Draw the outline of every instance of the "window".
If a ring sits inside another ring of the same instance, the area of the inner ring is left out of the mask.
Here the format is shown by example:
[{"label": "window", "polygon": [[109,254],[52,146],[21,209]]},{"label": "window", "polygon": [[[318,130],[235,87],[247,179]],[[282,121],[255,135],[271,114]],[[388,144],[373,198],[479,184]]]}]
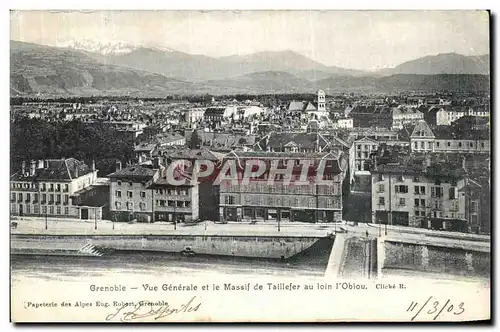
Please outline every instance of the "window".
[{"label": "window", "polygon": [[61,185],[60,184],[56,184],[56,191],[60,191],[61,189]]},{"label": "window", "polygon": [[425,207],[425,199],[420,199],[420,205],[421,207]]},{"label": "window", "polygon": [[23,194],[22,193],[18,193],[18,201],[22,201],[23,197]]},{"label": "window", "polygon": [[383,193],[385,189],[384,186],[384,184],[380,184],[378,188],[378,192],[381,193]]},{"label": "window", "polygon": [[414,203],[415,207],[419,207],[420,205],[420,200],[418,199],[414,199]]},{"label": "window", "polygon": [[47,214],[47,206],[42,206],[42,212],[43,214]]},{"label": "window", "polygon": [[122,185],[122,181],[118,180],[117,183],[118,186],[121,186]]},{"label": "window", "polygon": [[140,197],[143,198],[147,197],[146,196],[146,192],[145,191],[141,191],[140,193]]},{"label": "window", "polygon": [[420,211],[418,210],[415,211],[415,216],[420,216]]},{"label": "window", "polygon": [[385,205],[385,197],[379,197],[378,205]]},{"label": "window", "polygon": [[418,142],[414,142],[414,148],[417,149],[418,149]]},{"label": "window", "polygon": [[431,195],[432,197],[436,197],[439,198],[443,196],[442,193],[443,192],[441,187],[432,187],[431,190]]},{"label": "window", "polygon": [[451,142],[448,141],[447,144],[448,148],[449,147],[451,146]]},{"label": "window", "polygon": [[31,214],[31,206],[32,205],[28,204],[26,206],[26,212],[27,214]]},{"label": "window", "polygon": [[416,195],[420,195],[420,186],[414,186],[414,194]]},{"label": "window", "polygon": [[139,206],[142,211],[146,210],[146,203],[145,202],[141,202]]},{"label": "window", "polygon": [[127,184],[131,187],[133,184],[134,183],[130,182]]},{"label": "window", "polygon": [[26,202],[30,202],[31,200],[31,195],[32,194],[28,193],[26,195]]},{"label": "window", "polygon": [[49,208],[49,214],[53,215],[54,213],[54,208],[55,207],[51,206]]},{"label": "window", "polygon": [[119,202],[115,202],[116,209],[119,209],[117,210],[121,209],[121,204],[123,203]]},{"label": "window", "polygon": [[131,191],[127,191],[127,197],[129,198],[133,198],[133,192]]},{"label": "window", "polygon": [[357,145],[357,149],[360,150],[361,149],[361,145]]},{"label": "window", "polygon": [[64,191],[67,192],[69,191],[69,186],[70,185],[66,184],[64,186]]},{"label": "window", "polygon": [[50,183],[49,191],[54,191],[54,184]]},{"label": "window", "polygon": [[462,147],[462,142],[459,142],[458,145],[460,147]]},{"label": "window", "polygon": [[59,206],[57,206],[56,211],[56,212],[59,216],[61,213],[61,207]]},{"label": "window", "polygon": [[225,196],[225,204],[231,205],[235,204],[235,201],[234,196]]},{"label": "window", "polygon": [[69,214],[69,209],[70,208],[66,207],[64,209],[64,214],[67,215]]},{"label": "window", "polygon": [[177,201],[176,204],[177,202],[177,207],[180,208],[184,207],[183,201]]},{"label": "window", "polygon": [[33,202],[38,202],[38,194],[36,193],[34,194],[34,198]]},{"label": "window", "polygon": [[59,203],[61,202],[61,196],[62,195],[58,194],[56,196],[56,202]]},{"label": "window", "polygon": [[440,145],[440,143],[438,142],[436,142],[436,146],[439,147]]},{"label": "window", "polygon": [[69,198],[69,196],[68,195],[64,195],[64,204],[68,204]]},{"label": "window", "polygon": [[428,149],[431,149],[431,142],[428,142]]},{"label": "window", "polygon": [[395,188],[395,192],[398,193],[408,193],[408,186],[404,185],[396,185]]},{"label": "window", "polygon": [[127,209],[129,210],[133,210],[134,205],[133,202],[127,202]]},{"label": "window", "polygon": [[454,199],[458,198],[456,196],[456,187],[450,187],[449,190],[449,199]]},{"label": "window", "polygon": [[403,206],[406,205],[406,201],[405,198],[400,198],[399,201],[399,205]]},{"label": "window", "polygon": [[424,143],[426,143],[422,141],[420,145],[421,145],[421,149],[424,149]]},{"label": "window", "polygon": [[38,205],[34,205],[33,208],[33,213],[35,214],[39,214],[39,207]]},{"label": "window", "polygon": [[420,193],[423,195],[425,195],[425,186],[421,186],[420,189]]},{"label": "window", "polygon": [[481,144],[482,149],[483,148],[485,147],[485,143],[483,141]]},{"label": "window", "polygon": [[46,199],[47,195],[46,194],[42,194],[42,203],[45,203],[47,198]]},{"label": "window", "polygon": [[115,193],[115,197],[120,198],[121,198],[121,191],[120,190],[116,190]]},{"label": "window", "polygon": [[473,147],[473,143],[471,142],[469,142],[469,147],[472,148]]},{"label": "window", "polygon": [[11,193],[11,201],[15,201],[16,199],[16,193]]}]

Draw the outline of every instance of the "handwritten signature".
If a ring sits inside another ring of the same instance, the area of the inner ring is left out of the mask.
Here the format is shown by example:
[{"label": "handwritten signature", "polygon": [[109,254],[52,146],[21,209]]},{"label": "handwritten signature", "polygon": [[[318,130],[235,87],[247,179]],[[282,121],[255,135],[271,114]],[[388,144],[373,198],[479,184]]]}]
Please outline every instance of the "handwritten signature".
[{"label": "handwritten signature", "polygon": [[134,307],[126,304],[120,307],[113,313],[106,315],[106,321],[119,321],[123,322],[136,320],[144,318],[150,317],[156,320],[172,315],[182,313],[197,312],[201,306],[201,302],[195,300],[197,296],[193,296],[189,301],[177,307],[173,307],[167,302],[160,306],[154,304],[149,301],[139,301]]},{"label": "handwritten signature", "polygon": [[464,302],[454,303],[449,299],[443,304],[436,298],[431,296],[422,304],[413,300],[406,311],[414,313],[416,309],[417,311],[411,319],[411,321],[415,320],[418,316],[427,315],[433,315],[432,320],[436,320],[443,314],[452,314],[456,316],[461,315],[465,310],[465,306]]}]

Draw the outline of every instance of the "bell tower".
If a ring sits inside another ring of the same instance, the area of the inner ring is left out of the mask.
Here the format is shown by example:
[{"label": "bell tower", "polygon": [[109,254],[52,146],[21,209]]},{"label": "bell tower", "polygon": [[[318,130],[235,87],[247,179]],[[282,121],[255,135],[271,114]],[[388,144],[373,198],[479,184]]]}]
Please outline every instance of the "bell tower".
[{"label": "bell tower", "polygon": [[325,93],[323,90],[319,90],[317,94],[318,94],[318,101],[317,99],[318,105],[318,111],[322,112],[326,111],[325,104]]}]

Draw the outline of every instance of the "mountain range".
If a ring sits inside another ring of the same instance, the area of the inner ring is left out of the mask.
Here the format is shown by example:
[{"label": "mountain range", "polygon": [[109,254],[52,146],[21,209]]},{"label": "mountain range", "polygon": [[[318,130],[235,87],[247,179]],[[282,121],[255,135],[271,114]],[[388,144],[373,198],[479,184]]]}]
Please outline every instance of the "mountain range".
[{"label": "mountain range", "polygon": [[473,91],[489,89],[489,55],[479,56],[467,56],[451,53],[425,57],[406,62],[398,66],[371,72],[327,66],[293,51],[271,52],[261,52],[248,55],[235,55],[217,58],[181,52],[166,47],[153,45],[129,45],[123,42],[105,45],[82,41],[50,46],[14,41],[10,42],[11,65],[10,69],[11,95],[31,95],[35,94],[52,95],[146,95],[162,96],[172,94],[181,94],[291,93],[311,92],[319,88],[332,92],[392,92],[412,90],[469,90]]}]

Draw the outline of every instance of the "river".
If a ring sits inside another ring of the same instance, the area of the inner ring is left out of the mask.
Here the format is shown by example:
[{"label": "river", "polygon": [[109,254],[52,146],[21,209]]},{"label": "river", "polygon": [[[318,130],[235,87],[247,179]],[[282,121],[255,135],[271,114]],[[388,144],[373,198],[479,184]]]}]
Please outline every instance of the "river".
[{"label": "river", "polygon": [[326,266],[325,261],[316,259],[303,259],[290,262],[272,260],[244,258],[238,257],[223,257],[203,256],[187,257],[177,254],[146,252],[118,252],[111,255],[103,257],[40,256],[36,255],[11,255],[11,273],[13,282],[20,279],[39,279],[67,281],[79,281],[83,276],[96,277],[113,275],[128,276],[183,276],[198,277],[219,275],[264,276],[289,277],[300,276],[323,276]]}]

